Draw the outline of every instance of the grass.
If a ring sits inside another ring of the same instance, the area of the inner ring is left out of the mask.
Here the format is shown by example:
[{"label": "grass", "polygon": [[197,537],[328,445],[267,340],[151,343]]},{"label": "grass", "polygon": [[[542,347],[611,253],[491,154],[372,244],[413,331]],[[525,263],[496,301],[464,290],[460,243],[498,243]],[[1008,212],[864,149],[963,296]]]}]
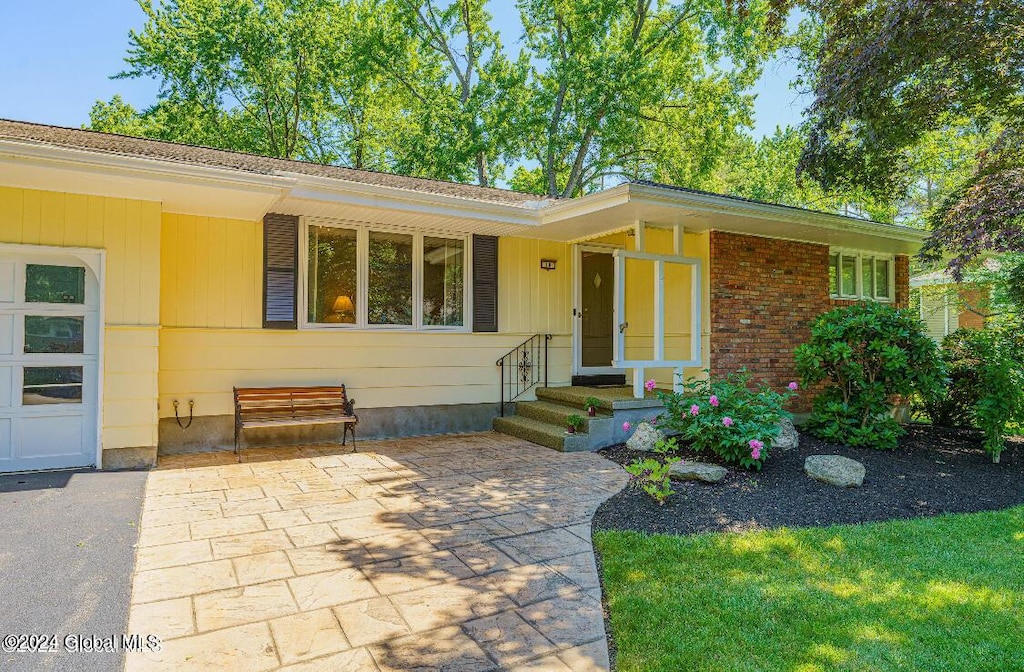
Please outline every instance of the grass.
[{"label": "grass", "polygon": [[596,532],[595,543],[602,556],[604,586],[620,670],[791,670],[801,672],[824,670],[1024,670],[1024,506],[1003,511],[837,527],[681,537],[622,532]]}]

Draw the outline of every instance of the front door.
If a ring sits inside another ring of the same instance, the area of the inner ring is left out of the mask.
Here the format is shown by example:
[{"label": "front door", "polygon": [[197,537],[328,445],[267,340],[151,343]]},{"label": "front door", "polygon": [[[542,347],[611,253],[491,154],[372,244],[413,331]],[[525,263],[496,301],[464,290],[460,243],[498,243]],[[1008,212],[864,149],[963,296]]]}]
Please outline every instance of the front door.
[{"label": "front door", "polygon": [[42,252],[26,247],[14,252],[9,248],[0,252],[0,472],[89,466],[96,463],[99,342],[99,283],[91,270],[75,256]]},{"label": "front door", "polygon": [[615,322],[614,313],[615,287],[613,249],[605,247],[579,245],[577,252],[577,284],[574,333],[576,344],[575,370],[579,374],[621,373],[612,366]]}]

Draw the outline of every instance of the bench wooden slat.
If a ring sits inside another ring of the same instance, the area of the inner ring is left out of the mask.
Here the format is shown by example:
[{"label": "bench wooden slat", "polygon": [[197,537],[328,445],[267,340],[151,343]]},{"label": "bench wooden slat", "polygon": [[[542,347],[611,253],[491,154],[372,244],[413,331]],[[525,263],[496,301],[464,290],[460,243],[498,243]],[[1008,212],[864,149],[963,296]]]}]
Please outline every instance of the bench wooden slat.
[{"label": "bench wooden slat", "polygon": [[255,422],[246,423],[246,427],[263,427],[293,425],[318,424],[332,424],[355,421],[354,417],[350,416],[338,416],[334,417],[326,416],[314,416],[316,417],[298,418],[279,418],[265,419]]},{"label": "bench wooden slat", "polygon": [[350,430],[355,441],[354,425],[358,423],[358,417],[352,412],[352,402],[347,398],[346,387],[336,386],[238,388],[234,388],[236,430],[235,434],[236,452],[239,448],[240,433],[244,428],[315,424],[344,423],[343,446]]},{"label": "bench wooden slat", "polygon": [[347,404],[336,399],[310,399],[308,400],[299,400],[292,402],[283,402],[279,401],[254,403],[250,402],[239,402],[239,408],[244,412],[266,410],[270,411],[277,410],[281,411],[299,408],[301,409],[339,407],[339,408],[347,406]]}]

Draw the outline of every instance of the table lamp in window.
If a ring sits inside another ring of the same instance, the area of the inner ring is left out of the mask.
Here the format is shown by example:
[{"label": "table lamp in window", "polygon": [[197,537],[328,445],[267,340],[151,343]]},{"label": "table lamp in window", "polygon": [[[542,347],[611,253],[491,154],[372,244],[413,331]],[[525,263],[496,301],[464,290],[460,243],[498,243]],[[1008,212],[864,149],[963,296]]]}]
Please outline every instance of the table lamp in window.
[{"label": "table lamp in window", "polygon": [[346,295],[340,295],[335,299],[331,309],[331,313],[326,316],[326,321],[330,323],[355,323],[355,317],[354,313],[355,309],[352,299]]}]

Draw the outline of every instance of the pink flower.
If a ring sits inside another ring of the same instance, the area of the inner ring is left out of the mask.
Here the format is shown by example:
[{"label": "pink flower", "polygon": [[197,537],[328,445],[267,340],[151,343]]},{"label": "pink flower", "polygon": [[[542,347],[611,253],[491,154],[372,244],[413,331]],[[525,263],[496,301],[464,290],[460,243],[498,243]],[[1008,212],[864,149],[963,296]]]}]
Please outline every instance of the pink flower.
[{"label": "pink flower", "polygon": [[734,422],[732,418],[728,416],[727,416],[722,419],[722,423],[725,427],[729,427],[733,426]]},{"label": "pink flower", "polygon": [[761,451],[760,448],[754,448],[751,453],[751,455],[752,459],[756,460],[760,459],[761,455]]},{"label": "pink flower", "polygon": [[631,428],[631,424],[627,421],[623,423],[622,427],[623,431],[628,432]]},{"label": "pink flower", "polygon": [[793,381],[788,384],[788,389],[792,391],[795,391],[799,389],[798,383],[795,381]]},{"label": "pink flower", "polygon": [[751,455],[752,459],[756,460],[760,459],[761,455],[761,451],[764,446],[763,442],[756,439],[752,439],[749,443],[751,449]]},{"label": "pink flower", "polygon": [[709,400],[710,405],[714,407],[718,407],[719,405],[719,400],[717,396],[713,395],[712,395]]},{"label": "pink flower", "polygon": [[645,389],[649,392],[654,390],[656,386],[656,381],[653,379],[651,379],[646,381],[644,385]]},{"label": "pink flower", "polygon": [[691,416],[696,416],[698,415],[700,410],[698,405],[695,404],[690,407],[690,412]]}]

